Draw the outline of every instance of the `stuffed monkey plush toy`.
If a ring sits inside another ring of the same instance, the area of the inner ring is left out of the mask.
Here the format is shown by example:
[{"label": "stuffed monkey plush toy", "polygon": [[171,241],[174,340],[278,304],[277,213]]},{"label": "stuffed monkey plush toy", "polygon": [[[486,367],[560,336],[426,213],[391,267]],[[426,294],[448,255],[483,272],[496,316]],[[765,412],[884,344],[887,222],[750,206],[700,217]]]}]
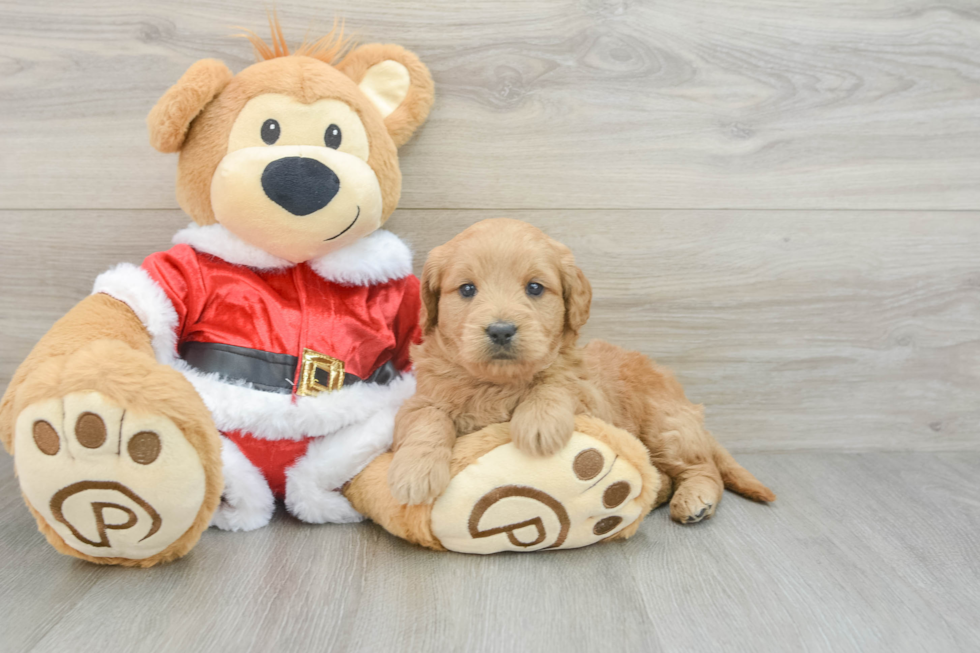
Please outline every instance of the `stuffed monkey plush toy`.
[{"label": "stuffed monkey plush toy", "polygon": [[[123,263],[98,277],[92,293],[53,326],[15,373],[0,405],[0,440],[13,456],[25,501],[47,539],[58,551],[101,564],[149,566],[185,555],[208,526],[247,531],[267,524],[280,498],[291,515],[308,522],[353,522],[368,516],[394,534],[431,548],[478,552],[566,548],[629,535],[670,488],[634,437],[582,416],[570,446],[551,459],[528,459],[510,444],[506,424],[460,438],[453,457],[453,483],[433,505],[401,506],[390,497],[386,478],[395,412],[415,388],[408,348],[419,339],[419,287],[408,246],[381,227],[398,204],[401,178],[396,151],[425,120],[434,98],[431,75],[415,55],[396,45],[365,45],[346,53],[343,41],[331,34],[290,54],[275,23],[271,46],[252,35],[259,62],[234,75],[219,60],[199,60],[157,103],[148,118],[151,145],[163,152],[178,152],[177,199],[194,223],[175,235],[173,248],[147,257],[140,267]],[[631,489],[617,506],[602,506],[602,488],[625,479]]]}]

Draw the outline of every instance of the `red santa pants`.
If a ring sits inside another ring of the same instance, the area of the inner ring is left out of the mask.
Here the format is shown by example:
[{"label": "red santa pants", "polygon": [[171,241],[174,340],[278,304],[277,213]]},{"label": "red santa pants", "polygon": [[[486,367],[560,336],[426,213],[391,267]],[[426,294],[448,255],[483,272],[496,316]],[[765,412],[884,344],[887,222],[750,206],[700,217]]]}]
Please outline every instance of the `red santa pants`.
[{"label": "red santa pants", "polygon": [[264,439],[239,431],[223,432],[223,435],[235,443],[244,456],[263,474],[274,496],[280,499],[285,498],[286,486],[286,474],[289,468],[305,455],[310,443],[317,437],[306,437],[298,440],[284,439]]}]

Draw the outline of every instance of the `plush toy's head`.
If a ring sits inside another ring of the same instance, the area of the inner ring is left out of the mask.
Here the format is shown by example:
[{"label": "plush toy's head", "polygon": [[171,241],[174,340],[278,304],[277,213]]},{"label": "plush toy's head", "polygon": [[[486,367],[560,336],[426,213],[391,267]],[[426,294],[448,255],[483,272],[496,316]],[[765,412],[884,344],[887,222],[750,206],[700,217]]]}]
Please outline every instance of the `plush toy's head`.
[{"label": "plush toy's head", "polygon": [[180,151],[177,180],[177,198],[182,208],[200,225],[220,223],[243,240],[281,258],[298,263],[329,253],[379,228],[397,206],[401,184],[397,150],[425,120],[433,100],[433,84],[427,68],[413,54],[396,45],[364,45],[346,54],[343,38],[331,34],[290,54],[278,26],[274,24],[272,46],[251,35],[260,62],[233,76],[224,64],[216,60],[197,61],[159,101],[148,117],[151,145],[163,152]]}]

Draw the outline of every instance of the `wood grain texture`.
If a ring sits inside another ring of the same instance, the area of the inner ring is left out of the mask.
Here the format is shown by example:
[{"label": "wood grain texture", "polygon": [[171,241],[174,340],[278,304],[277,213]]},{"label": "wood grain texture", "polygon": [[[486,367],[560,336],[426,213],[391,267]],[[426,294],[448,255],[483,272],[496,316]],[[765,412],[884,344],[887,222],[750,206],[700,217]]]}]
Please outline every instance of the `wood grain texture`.
[{"label": "wood grain texture", "polygon": [[[850,212],[628,211],[535,211],[506,213],[537,225],[572,248],[594,287],[593,313],[583,338],[599,337],[641,351],[674,368],[691,398],[706,405],[710,429],[735,451],[814,450],[937,450],[980,449],[980,264],[980,213]],[[179,211],[0,211],[6,242],[0,265],[0,381],[2,385],[49,325],[89,292],[95,275],[119,261],[139,262],[147,253],[167,247],[170,236],[186,220]],[[414,245],[418,272],[427,252],[474,222],[500,212],[398,210],[388,225]]]},{"label": "wood grain texture", "polygon": [[213,651],[462,651],[506,653],[540,651],[765,651],[862,652],[975,651],[980,645],[980,548],[975,535],[980,526],[980,490],[974,480],[980,454],[794,454],[746,454],[741,461],[778,491],[780,499],[768,508],[728,494],[715,519],[689,528],[671,523],[665,509],[650,515],[637,536],[626,542],[550,554],[477,556],[432,553],[397,540],[371,524],[311,526],[280,514],[269,527],[245,534],[208,531],[192,554],[177,563],[149,570],[102,568],[60,556],[45,544],[16,494],[8,457],[0,458],[0,551],[0,578],[4,579],[0,629],[4,652]]},{"label": "wood grain texture", "polygon": [[[766,208],[975,209],[980,203],[980,120],[980,8],[974,0],[824,0],[763,0],[638,2],[621,0],[535,0],[395,3],[385,0],[324,4],[316,0],[278,2],[286,34],[294,40],[329,25],[335,11],[364,42],[393,40],[417,51],[434,72],[438,99],[429,124],[405,151],[403,208]],[[251,62],[247,43],[228,38],[236,24],[263,31],[265,5],[224,0],[84,1],[0,2],[0,175],[0,208],[174,208],[173,159],[151,151],[143,120],[155,101],[195,59],[218,56],[237,70]]]}]

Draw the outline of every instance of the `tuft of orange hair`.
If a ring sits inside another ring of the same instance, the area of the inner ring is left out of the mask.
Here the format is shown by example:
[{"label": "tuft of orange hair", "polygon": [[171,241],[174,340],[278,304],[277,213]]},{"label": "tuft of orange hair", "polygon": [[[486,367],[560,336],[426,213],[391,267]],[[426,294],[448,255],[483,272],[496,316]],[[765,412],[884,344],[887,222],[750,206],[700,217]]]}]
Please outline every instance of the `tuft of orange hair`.
[{"label": "tuft of orange hair", "polygon": [[245,28],[238,28],[244,32],[235,36],[248,39],[253,48],[258,62],[293,55],[311,57],[335,66],[340,64],[353,48],[354,44],[352,37],[345,37],[343,22],[339,23],[335,18],[332,29],[324,36],[312,42],[305,39],[295,52],[291,53],[285,39],[277,13],[273,11],[268,16],[271,35],[271,45],[253,31]]}]

